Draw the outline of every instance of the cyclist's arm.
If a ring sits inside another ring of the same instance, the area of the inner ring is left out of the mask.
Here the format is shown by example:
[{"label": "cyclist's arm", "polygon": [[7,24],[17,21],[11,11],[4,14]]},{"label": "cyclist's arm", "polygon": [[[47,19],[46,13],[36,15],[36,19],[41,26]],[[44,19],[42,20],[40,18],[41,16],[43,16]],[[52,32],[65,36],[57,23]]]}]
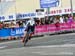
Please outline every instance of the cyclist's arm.
[{"label": "cyclist's arm", "polygon": [[28,28],[29,22],[28,20],[27,23],[25,25],[25,30]]}]

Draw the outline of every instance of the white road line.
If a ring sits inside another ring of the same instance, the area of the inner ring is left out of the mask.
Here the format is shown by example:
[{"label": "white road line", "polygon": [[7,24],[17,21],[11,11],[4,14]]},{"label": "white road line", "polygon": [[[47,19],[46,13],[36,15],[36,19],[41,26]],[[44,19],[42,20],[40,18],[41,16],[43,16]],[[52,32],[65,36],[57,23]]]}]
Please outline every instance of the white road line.
[{"label": "white road line", "polygon": [[6,48],[8,46],[1,46],[0,49]]},{"label": "white road line", "polygon": [[62,45],[51,45],[45,46],[41,46],[29,47],[32,48],[50,48],[55,47],[53,48],[58,47],[75,47],[75,44],[66,44]]},{"label": "white road line", "polygon": [[35,54],[46,55],[73,55],[73,52],[62,52],[52,53],[46,52],[40,51],[42,52],[38,51],[40,52],[31,52]]},{"label": "white road line", "polygon": [[73,52],[60,52],[56,54],[63,55],[73,55]]},{"label": "white road line", "polygon": [[0,43],[0,45],[4,44],[8,44],[18,42],[21,40],[15,40],[17,41],[12,41],[4,42]]},{"label": "white road line", "polygon": [[42,51],[43,52],[38,51],[40,52],[31,52],[34,54],[46,55],[50,55],[50,52],[49,54]]}]

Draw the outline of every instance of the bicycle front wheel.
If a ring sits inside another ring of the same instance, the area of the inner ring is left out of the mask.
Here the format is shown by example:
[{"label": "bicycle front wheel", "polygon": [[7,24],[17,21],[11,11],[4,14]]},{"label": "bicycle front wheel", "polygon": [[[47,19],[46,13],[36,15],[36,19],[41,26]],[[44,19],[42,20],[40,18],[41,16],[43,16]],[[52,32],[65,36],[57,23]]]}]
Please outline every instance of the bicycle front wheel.
[{"label": "bicycle front wheel", "polygon": [[29,39],[28,34],[27,35],[24,42],[24,45],[25,47]]}]

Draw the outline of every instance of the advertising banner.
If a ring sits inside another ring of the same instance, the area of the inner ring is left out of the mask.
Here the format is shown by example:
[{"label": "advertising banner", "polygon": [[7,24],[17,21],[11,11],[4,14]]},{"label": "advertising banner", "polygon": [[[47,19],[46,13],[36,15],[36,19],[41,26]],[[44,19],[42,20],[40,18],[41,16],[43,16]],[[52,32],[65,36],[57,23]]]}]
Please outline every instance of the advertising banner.
[{"label": "advertising banner", "polygon": [[59,0],[40,0],[40,7],[43,8],[55,7],[59,5]]},{"label": "advertising banner", "polygon": [[4,37],[11,36],[22,36],[24,33],[25,28],[23,27],[19,27],[21,28],[6,28],[0,29],[0,37]]},{"label": "advertising banner", "polygon": [[[35,27],[34,35],[40,35],[49,34],[53,33],[58,32],[68,31],[75,30],[75,22],[71,23],[63,23],[58,26],[60,27],[56,27],[55,24],[44,25],[40,25]],[[0,29],[0,37],[6,38],[8,36],[20,36],[18,37],[23,36],[25,28],[26,27],[21,27],[19,28],[6,28]]]},{"label": "advertising banner", "polygon": [[43,34],[48,32],[47,29],[47,25],[39,25],[41,26],[36,26],[35,29],[35,35],[38,35]]}]

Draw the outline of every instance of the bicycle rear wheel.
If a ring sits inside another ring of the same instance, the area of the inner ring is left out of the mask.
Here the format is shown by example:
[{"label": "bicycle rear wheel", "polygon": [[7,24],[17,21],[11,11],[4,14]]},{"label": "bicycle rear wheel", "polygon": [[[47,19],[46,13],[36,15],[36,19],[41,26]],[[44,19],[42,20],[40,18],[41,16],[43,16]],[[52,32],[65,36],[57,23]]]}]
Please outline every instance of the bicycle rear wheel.
[{"label": "bicycle rear wheel", "polygon": [[25,47],[29,39],[28,33],[24,41],[24,45]]}]

